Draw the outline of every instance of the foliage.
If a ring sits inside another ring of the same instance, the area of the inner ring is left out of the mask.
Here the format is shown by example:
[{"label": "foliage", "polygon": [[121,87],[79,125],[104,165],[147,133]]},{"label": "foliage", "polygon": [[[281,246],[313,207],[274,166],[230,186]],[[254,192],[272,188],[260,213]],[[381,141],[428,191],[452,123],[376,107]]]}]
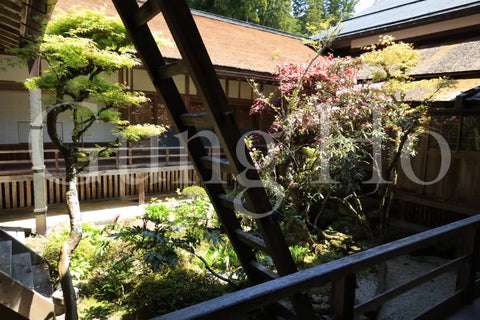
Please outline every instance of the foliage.
[{"label": "foliage", "polygon": [[295,22],[293,18],[290,14],[291,10],[291,0],[229,0],[225,1],[213,0],[187,0],[188,3],[191,8],[205,11],[245,21],[259,24],[287,31],[292,31],[295,27]]},{"label": "foliage", "polygon": [[130,125],[124,128],[119,127],[118,132],[123,139],[137,142],[143,139],[148,138],[152,136],[157,136],[165,132],[166,132],[166,127],[158,125],[148,124],[139,124],[135,125]]},{"label": "foliage", "polygon": [[[195,262],[191,265],[184,265],[183,268],[196,268],[197,271],[177,268],[177,266],[166,265],[153,271],[152,265],[145,257],[145,251],[139,249],[135,246],[138,242],[116,236],[120,232],[125,231],[125,227],[109,226],[98,228],[83,224],[84,235],[77,249],[72,256],[72,270],[78,270],[79,277],[75,279],[76,285],[80,290],[79,314],[81,319],[136,319],[168,312],[219,296],[231,291],[237,287],[223,284],[207,273],[203,272],[204,264]],[[55,274],[56,264],[62,243],[68,235],[68,231],[63,229],[56,232],[52,232],[46,237],[27,238],[27,244],[42,255],[50,265],[52,273]],[[218,270],[231,270],[238,271],[239,263],[235,253],[229,244],[225,243],[216,250],[205,241],[201,248],[205,253],[206,259]],[[158,224],[171,223],[170,218],[171,209],[159,203],[149,204],[144,217],[148,217],[150,223]],[[173,248],[178,251],[178,262],[189,258],[181,248]],[[178,238],[186,230],[178,228]]]},{"label": "foliage", "polygon": [[[119,18],[106,16],[104,12],[87,9],[73,9],[67,12],[59,11],[46,27],[45,34],[40,43],[21,48],[12,49],[12,53],[28,61],[39,57],[46,62],[47,69],[42,71],[42,76],[26,79],[25,86],[29,89],[40,89],[46,93],[50,93],[50,102],[54,107],[47,110],[48,115],[47,124],[51,138],[67,159],[67,172],[71,165],[78,172],[85,168],[96,153],[105,151],[109,148],[101,147],[93,152],[79,150],[82,138],[96,122],[101,121],[117,125],[115,130],[120,136],[137,141],[142,138],[162,134],[166,127],[148,124],[129,126],[128,122],[121,120],[119,108],[139,105],[148,101],[143,93],[132,91],[122,84],[109,82],[106,77],[124,68],[131,68],[140,64],[122,23]],[[71,138],[72,146],[67,145],[56,132],[56,128],[52,123],[62,113],[70,114],[74,127]]]},{"label": "foliage", "polygon": [[[100,229],[93,228],[87,224],[83,224],[84,235],[76,250],[71,257],[71,273],[75,280],[81,280],[85,279],[94,272],[95,267],[102,261],[105,250],[104,244],[107,238]],[[60,253],[61,247],[64,242],[67,238],[69,233],[66,229],[59,232],[51,232],[46,236],[39,236],[35,238],[29,238],[27,245],[40,254],[45,260],[49,266],[50,276],[54,283],[58,283],[58,271],[57,264]]]},{"label": "foliage", "polygon": [[234,251],[225,240],[225,236],[220,231],[220,226],[216,218],[213,214],[213,209],[204,189],[199,187],[189,187],[177,193],[190,197],[177,202],[172,200],[167,204],[155,199],[146,206],[146,210],[143,216],[143,226],[136,226],[124,228],[115,234],[115,238],[132,244],[136,251],[144,256],[145,262],[149,264],[153,271],[170,269],[178,266],[186,255],[193,264],[205,269],[223,281],[231,282],[230,279],[215,271],[214,268],[230,274],[236,278],[242,278],[243,275],[239,272],[239,262]]},{"label": "foliage", "polygon": [[290,252],[294,260],[298,265],[299,262],[303,262],[305,258],[310,252],[310,250],[309,249],[302,246],[295,245],[297,246],[290,247]]},{"label": "foliage", "polygon": [[[379,47],[371,47],[360,59],[336,58],[331,55],[319,56],[309,64],[287,64],[280,66],[276,79],[279,84],[276,94],[256,100],[249,111],[251,115],[273,114],[275,120],[269,130],[272,140],[267,155],[258,149],[252,148],[252,154],[266,183],[273,190],[287,196],[285,206],[293,206],[300,217],[322,240],[320,221],[333,212],[337,217],[352,216],[357,224],[364,225],[366,221],[362,201],[364,187],[362,183],[377,173],[377,165],[382,159],[387,162],[387,169],[382,177],[387,180],[394,179],[399,159],[403,152],[414,154],[415,139],[409,139],[413,133],[421,132],[429,120],[426,106],[437,91],[450,83],[444,79],[438,79],[415,82],[408,75],[418,62],[418,55],[411,45],[393,42],[389,37],[383,39]],[[407,95],[413,87],[423,88],[426,98],[420,106],[413,107],[407,101]],[[359,70],[367,67],[373,71],[372,81],[362,84],[356,83]],[[380,150],[371,146],[376,144]],[[388,191],[383,191],[384,197]]]},{"label": "foliage", "polygon": [[191,198],[195,199],[204,198],[204,199],[208,197],[206,192],[204,188],[197,186],[190,186],[185,188],[180,192],[181,191],[177,191],[178,194],[187,198]]},{"label": "foliage", "polygon": [[323,29],[326,25],[330,26],[337,23],[343,18],[349,18],[354,11],[355,6],[358,0],[251,0],[229,1],[211,0],[188,0],[188,4],[192,8],[201,10],[249,22],[253,22],[259,24],[289,32],[294,32],[309,35],[313,31],[318,31]]},{"label": "foliage", "polygon": [[353,15],[356,4],[360,1],[356,0],[292,0],[293,9],[293,13],[298,25],[298,33],[305,34],[317,33],[329,26],[333,26],[343,20],[349,18]]},{"label": "foliage", "polygon": [[155,274],[141,280],[136,286],[133,292],[128,299],[128,304],[136,310],[135,314],[137,319],[146,319],[186,307],[198,303],[220,296],[231,290],[224,284],[219,283],[214,277],[207,274],[202,274],[192,271],[179,269],[168,273],[164,275]]}]

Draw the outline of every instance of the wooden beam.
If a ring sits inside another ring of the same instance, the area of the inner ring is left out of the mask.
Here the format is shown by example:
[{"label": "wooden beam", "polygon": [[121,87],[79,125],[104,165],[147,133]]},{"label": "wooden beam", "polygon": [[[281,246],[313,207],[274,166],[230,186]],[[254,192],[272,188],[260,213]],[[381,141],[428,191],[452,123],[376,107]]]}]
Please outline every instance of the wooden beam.
[{"label": "wooden beam", "polygon": [[36,11],[42,15],[44,15],[48,14],[49,5],[43,1],[31,1],[27,3],[23,2],[22,4]]},{"label": "wooden beam", "polygon": [[418,204],[433,208],[450,211],[466,215],[467,216],[471,216],[476,214],[480,214],[480,210],[463,206],[453,203],[442,201],[437,201],[424,197],[420,197],[414,194],[406,192],[402,192],[402,190],[395,190],[395,199],[408,202],[412,202]]},{"label": "wooden beam", "polygon": [[7,43],[6,43],[1,40],[0,41],[0,49],[3,51],[0,53],[5,53],[10,48],[15,47],[17,46]]},{"label": "wooden beam", "polygon": [[8,0],[3,0],[0,4],[0,6],[4,6],[4,7],[9,9],[15,13],[20,13],[21,9],[21,8],[18,4],[17,5],[18,1],[13,2]]},{"label": "wooden beam", "polygon": [[5,35],[0,34],[0,42],[5,45],[9,47],[17,47],[19,46],[19,42],[20,41],[11,39],[11,37],[8,37]]},{"label": "wooden beam", "polygon": [[38,293],[22,286],[20,283],[10,278],[5,274],[0,272],[0,288],[4,288],[0,292],[0,297],[3,305],[13,311],[28,319],[43,319],[47,320],[54,319],[54,307],[51,299],[44,297]]},{"label": "wooden beam", "polygon": [[7,25],[3,22],[0,22],[0,29],[2,33],[2,34],[7,33],[17,37],[20,37],[20,33],[19,29],[12,28],[12,27]]},{"label": "wooden beam", "polygon": [[356,283],[356,278],[355,274],[350,273],[334,281],[332,287],[331,308],[331,312],[335,319],[348,320],[353,320],[354,318],[355,295]]},{"label": "wooden beam", "polygon": [[137,11],[135,15],[135,25],[140,26],[144,25],[153,18],[159,13],[160,13],[161,9],[159,2],[164,1],[162,0],[149,0],[140,7]]},{"label": "wooden beam", "polygon": [[182,60],[177,60],[177,61],[161,66],[157,69],[157,73],[160,79],[167,79],[179,74],[185,74],[187,70],[186,71],[186,66],[184,61]]},{"label": "wooden beam", "polygon": [[253,248],[255,248],[264,252],[268,253],[268,249],[265,244],[263,240],[263,239],[248,233],[240,229],[239,229],[235,231],[240,240]]},{"label": "wooden beam", "polygon": [[[8,90],[21,91],[25,91],[27,90],[24,85],[23,83],[18,82],[14,81],[10,81],[0,80],[0,90]],[[0,37],[1,39],[1,35]]]},{"label": "wooden beam", "polygon": [[253,267],[253,271],[254,269],[256,273],[257,271],[258,276],[264,279],[264,281],[268,281],[279,278],[279,275],[269,269],[256,261],[251,261],[250,265]]},{"label": "wooden beam", "polygon": [[[20,21],[20,14],[19,14],[16,16],[15,15],[15,14],[1,6],[0,7],[0,14],[2,17],[3,22],[9,24],[14,24],[15,27],[19,28],[20,26],[19,19]],[[17,18],[16,20],[15,17]]]}]

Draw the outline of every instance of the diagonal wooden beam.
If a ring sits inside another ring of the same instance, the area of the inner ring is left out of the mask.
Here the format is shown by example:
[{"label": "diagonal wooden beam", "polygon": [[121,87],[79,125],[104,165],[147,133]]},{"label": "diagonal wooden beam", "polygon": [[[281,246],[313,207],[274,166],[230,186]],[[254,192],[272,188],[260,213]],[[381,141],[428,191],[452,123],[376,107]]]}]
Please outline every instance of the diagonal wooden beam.
[{"label": "diagonal wooden beam", "polygon": [[0,43],[1,43],[6,47],[8,48],[13,47],[17,47],[19,46],[19,42],[18,41],[16,42],[10,39],[6,38],[1,35],[0,36]]},{"label": "diagonal wooden beam", "polygon": [[149,0],[141,6],[139,10],[135,13],[135,23],[138,27],[145,24],[156,16],[161,10],[160,2],[164,0]]},{"label": "diagonal wooden beam", "polygon": [[3,33],[7,33],[11,34],[15,36],[19,36],[20,35],[19,30],[11,27],[7,25],[2,21],[0,24],[0,31]]},{"label": "diagonal wooden beam", "polygon": [[20,18],[20,14],[16,14],[9,10],[1,6],[0,7],[0,11],[1,19],[3,22],[10,21],[15,22],[19,24]]},{"label": "diagonal wooden beam", "polygon": [[20,40],[20,36],[18,35],[13,35],[9,33],[5,33],[7,32],[3,33],[0,33],[0,35],[7,39],[11,40],[12,41],[19,42]]},{"label": "diagonal wooden beam", "polygon": [[2,0],[0,3],[0,5],[4,6],[4,7],[9,9],[15,12],[20,13],[21,9],[21,6],[16,3],[15,3],[12,1],[6,0]]}]

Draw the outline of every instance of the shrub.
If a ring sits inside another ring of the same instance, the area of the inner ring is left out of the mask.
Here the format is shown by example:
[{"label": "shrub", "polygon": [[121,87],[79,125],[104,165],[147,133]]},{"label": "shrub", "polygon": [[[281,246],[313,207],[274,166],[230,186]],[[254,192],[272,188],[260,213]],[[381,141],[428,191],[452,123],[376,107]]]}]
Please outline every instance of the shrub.
[{"label": "shrub", "polygon": [[177,269],[165,275],[154,274],[145,278],[140,281],[129,298],[127,304],[133,309],[137,319],[146,319],[156,315],[164,314],[220,296],[230,291],[230,287],[217,281],[214,277],[208,274],[203,274],[188,270]]},{"label": "shrub", "polygon": [[[71,258],[70,270],[74,279],[79,280],[85,279],[98,263],[102,262],[102,244],[105,238],[102,234],[102,229],[94,228],[87,224],[83,224],[84,234],[82,239]],[[65,229],[59,232],[50,232],[47,237],[40,237],[32,238],[27,241],[27,245],[40,254],[48,264],[51,278],[54,283],[58,283],[58,270],[57,265],[60,254],[61,247],[68,236],[68,230]]]},{"label": "shrub", "polygon": [[204,188],[197,186],[191,186],[183,189],[181,192],[177,191],[178,194],[183,196],[187,198],[191,198],[195,199],[202,198],[207,198],[208,196]]}]

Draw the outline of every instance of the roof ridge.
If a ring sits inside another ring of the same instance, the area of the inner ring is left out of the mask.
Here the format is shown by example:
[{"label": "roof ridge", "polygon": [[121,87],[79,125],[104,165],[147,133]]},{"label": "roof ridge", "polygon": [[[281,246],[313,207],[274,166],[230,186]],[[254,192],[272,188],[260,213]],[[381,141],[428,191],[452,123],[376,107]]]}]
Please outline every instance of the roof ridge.
[{"label": "roof ridge", "polygon": [[237,25],[243,26],[245,27],[259,30],[293,38],[300,40],[307,39],[304,36],[284,31],[270,27],[250,22],[244,21],[234,18],[227,17],[216,14],[203,11],[196,9],[190,9],[193,15],[209,18],[220,21]]}]

